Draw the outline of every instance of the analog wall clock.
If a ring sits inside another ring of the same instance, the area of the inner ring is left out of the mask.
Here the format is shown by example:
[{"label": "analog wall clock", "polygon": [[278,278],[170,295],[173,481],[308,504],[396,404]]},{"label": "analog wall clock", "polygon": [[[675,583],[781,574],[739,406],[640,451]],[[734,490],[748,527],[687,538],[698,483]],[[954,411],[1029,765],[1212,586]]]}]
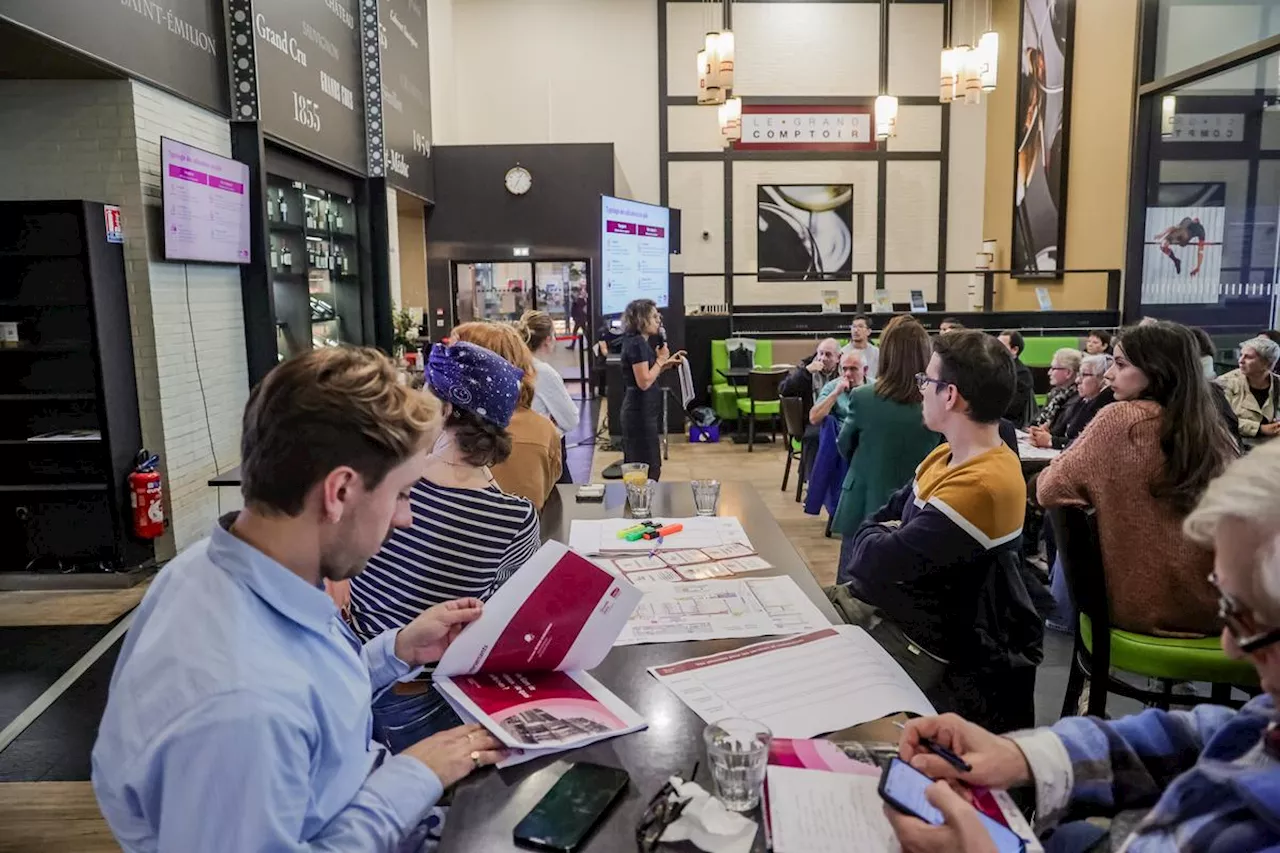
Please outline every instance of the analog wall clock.
[{"label": "analog wall clock", "polygon": [[517,165],[506,172],[505,179],[505,186],[508,192],[515,196],[525,195],[532,187],[532,177],[530,172],[522,166]]}]

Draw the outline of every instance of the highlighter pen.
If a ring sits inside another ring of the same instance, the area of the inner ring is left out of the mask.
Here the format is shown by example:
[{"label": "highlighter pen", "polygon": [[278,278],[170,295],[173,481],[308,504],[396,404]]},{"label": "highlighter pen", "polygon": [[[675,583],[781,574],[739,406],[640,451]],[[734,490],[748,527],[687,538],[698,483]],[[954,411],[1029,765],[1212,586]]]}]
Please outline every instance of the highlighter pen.
[{"label": "highlighter pen", "polygon": [[[973,767],[948,748],[925,736],[918,734],[918,739],[921,746],[940,757],[953,766],[956,770],[966,773],[972,772]],[[896,721],[893,724],[900,729],[905,729],[905,725]]]},{"label": "highlighter pen", "polygon": [[646,525],[642,523],[619,531],[616,535],[618,539],[625,539],[630,533],[639,532],[643,533],[646,529]]},{"label": "highlighter pen", "polygon": [[666,536],[680,532],[683,528],[682,524],[677,523],[658,529],[650,531],[644,534],[644,538],[649,540],[656,539],[660,539]]},{"label": "highlighter pen", "polygon": [[648,537],[648,528],[644,528],[644,529],[629,533],[625,536],[625,541],[630,542],[634,542]]}]

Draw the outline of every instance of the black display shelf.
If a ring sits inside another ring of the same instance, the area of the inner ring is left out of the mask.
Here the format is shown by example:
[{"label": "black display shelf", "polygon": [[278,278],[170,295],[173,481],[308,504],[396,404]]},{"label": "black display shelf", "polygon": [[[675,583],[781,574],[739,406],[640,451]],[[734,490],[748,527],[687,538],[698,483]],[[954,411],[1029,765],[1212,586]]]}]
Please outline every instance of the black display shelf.
[{"label": "black display shelf", "polygon": [[[20,345],[1,348],[0,397],[6,416],[0,443],[0,469],[8,482],[0,486],[0,573],[0,589],[21,588],[32,560],[52,560],[84,572],[83,577],[101,579],[105,565],[124,578],[140,567],[154,565],[154,543],[132,537],[127,481],[142,443],[122,244],[107,242],[103,203],[82,201],[0,202],[0,321],[17,323]],[[27,438],[63,430],[97,430],[97,439],[28,441]],[[60,576],[59,586],[75,585],[78,571]]]}]

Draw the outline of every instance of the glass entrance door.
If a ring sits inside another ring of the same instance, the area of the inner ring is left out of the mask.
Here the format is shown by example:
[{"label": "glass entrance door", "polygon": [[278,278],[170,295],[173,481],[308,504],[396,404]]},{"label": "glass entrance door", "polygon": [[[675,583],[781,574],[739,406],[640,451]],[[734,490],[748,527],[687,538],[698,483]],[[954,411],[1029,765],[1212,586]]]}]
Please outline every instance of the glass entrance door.
[{"label": "glass entrance door", "polygon": [[590,336],[589,283],[587,261],[540,261],[534,262],[481,262],[459,263],[455,266],[456,317],[459,323],[480,320],[507,322],[518,320],[526,310],[535,309],[551,313],[558,335],[572,335],[577,329]]}]

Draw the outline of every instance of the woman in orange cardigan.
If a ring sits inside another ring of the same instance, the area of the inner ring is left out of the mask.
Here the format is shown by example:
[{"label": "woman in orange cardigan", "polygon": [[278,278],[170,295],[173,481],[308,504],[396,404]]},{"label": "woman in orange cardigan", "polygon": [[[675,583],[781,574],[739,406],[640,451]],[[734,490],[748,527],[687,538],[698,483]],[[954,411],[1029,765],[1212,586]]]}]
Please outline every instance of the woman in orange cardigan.
[{"label": "woman in orange cardigan", "polygon": [[1091,505],[1096,510],[1114,626],[1123,630],[1168,636],[1203,636],[1218,632],[1217,595],[1206,579],[1212,568],[1212,554],[1183,537],[1180,526],[1211,480],[1238,454],[1200,369],[1198,345],[1188,328],[1167,321],[1124,329],[1115,346],[1115,363],[1107,374],[1117,402],[1101,410],[1075,442],[1038,477],[1037,497],[1042,506]]}]

